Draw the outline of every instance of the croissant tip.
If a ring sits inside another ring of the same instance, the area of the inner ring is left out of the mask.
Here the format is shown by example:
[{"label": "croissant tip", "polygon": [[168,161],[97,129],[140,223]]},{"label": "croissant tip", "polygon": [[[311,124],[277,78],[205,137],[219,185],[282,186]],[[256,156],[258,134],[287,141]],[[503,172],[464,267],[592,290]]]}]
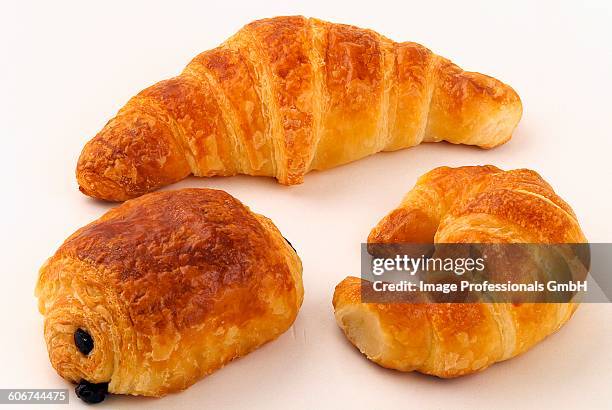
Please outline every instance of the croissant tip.
[{"label": "croissant tip", "polygon": [[113,181],[98,174],[91,172],[79,172],[77,175],[78,188],[80,192],[90,197],[101,200],[112,202],[122,202],[133,197],[127,194],[121,186]]}]

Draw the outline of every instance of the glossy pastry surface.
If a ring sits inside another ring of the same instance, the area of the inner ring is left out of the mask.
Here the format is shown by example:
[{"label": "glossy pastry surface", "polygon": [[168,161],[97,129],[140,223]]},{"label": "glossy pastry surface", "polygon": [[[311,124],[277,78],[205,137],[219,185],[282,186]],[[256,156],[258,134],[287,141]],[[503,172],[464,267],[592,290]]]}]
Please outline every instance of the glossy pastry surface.
[{"label": "glossy pastry surface", "polygon": [[270,220],[253,212],[226,192],[207,189],[185,189],[150,194],[127,202],[71,235],[41,269],[36,291],[39,301],[39,309],[45,317],[45,337],[52,365],[62,377],[75,383],[86,382],[90,384],[108,383],[110,393],[157,396],[183,389],[232,360],[248,353],[286,331],[295,319],[303,298],[300,258]]},{"label": "glossy pastry surface", "polygon": [[79,159],[76,173],[80,188],[85,194],[106,200],[123,201],[180,180],[189,175],[204,176],[245,174],[275,177],[282,184],[300,184],[309,170],[321,170],[347,163],[381,151],[392,151],[428,142],[445,141],[491,148],[508,141],[521,116],[522,110],[520,98],[510,86],[480,73],[466,71],[418,44],[410,42],[397,43],[371,30],[298,16],[258,20],[247,25],[217,48],[202,53],[193,59],[179,76],[158,83],[144,90],[130,100],[84,148]]},{"label": "glossy pastry surface", "polygon": [[[427,299],[414,303],[362,303],[361,298],[361,278],[348,277],[337,285],[333,298],[336,320],[350,341],[371,360],[383,366],[403,371],[416,371],[445,378],[470,374],[484,369],[493,364],[513,357],[524,352],[558,329],[569,320],[577,307],[576,303],[434,303]],[[545,244],[585,243],[586,239],[572,210],[535,171],[524,169],[504,171],[492,166],[454,168],[442,167],[433,170],[419,178],[414,188],[406,194],[399,206],[382,219],[369,235],[369,244],[414,243],[504,243]],[[516,260],[510,270],[517,277],[528,260]]]}]

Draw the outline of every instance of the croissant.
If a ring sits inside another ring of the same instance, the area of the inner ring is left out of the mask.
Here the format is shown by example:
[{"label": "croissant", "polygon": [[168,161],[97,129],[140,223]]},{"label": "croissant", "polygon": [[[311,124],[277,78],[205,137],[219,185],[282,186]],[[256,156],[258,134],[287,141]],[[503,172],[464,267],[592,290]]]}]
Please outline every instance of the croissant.
[{"label": "croissant", "polygon": [[122,201],[178,181],[190,175],[205,176],[244,174],[275,177],[282,185],[302,184],[306,172],[331,168],[382,151],[393,151],[427,142],[445,141],[491,148],[508,141],[521,116],[521,100],[512,88],[493,78],[464,70],[415,42],[396,43],[370,30],[298,16],[259,20],[248,24],[220,46],[196,56],[179,76],[158,83],[144,90],[130,100],[83,149],[76,170],[80,190],[90,196],[113,201]]},{"label": "croissant", "polygon": [[[569,320],[577,306],[576,299],[566,303],[433,303],[426,299],[417,299],[417,303],[363,303],[361,299],[361,278],[348,277],[337,285],[333,298],[336,320],[350,341],[371,360],[384,367],[405,371],[416,371],[444,378],[460,376],[480,371],[495,363],[521,354],[558,329]],[[503,243],[550,244],[583,243],[587,242],[573,211],[536,172],[526,169],[503,171],[493,166],[455,168],[441,167],[423,175],[397,208],[382,219],[369,235],[368,244],[393,243]]]},{"label": "croissant", "polygon": [[234,359],[243,356],[286,331],[295,319],[303,299],[302,270],[300,258],[270,220],[253,212],[224,191],[201,189],[185,189],[180,191],[152,193],[124,203],[71,235],[41,269],[36,289],[40,311],[45,317],[44,334],[51,363],[61,377],[78,384],[76,393],[87,402],[102,401],[105,392],[135,395],[160,396],[183,389]]}]

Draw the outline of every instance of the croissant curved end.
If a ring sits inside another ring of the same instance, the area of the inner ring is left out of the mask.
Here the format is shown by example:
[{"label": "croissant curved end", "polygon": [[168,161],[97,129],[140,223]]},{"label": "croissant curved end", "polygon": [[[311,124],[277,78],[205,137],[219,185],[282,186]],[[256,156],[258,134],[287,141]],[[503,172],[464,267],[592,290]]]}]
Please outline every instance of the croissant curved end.
[{"label": "croissant curved end", "polygon": [[368,359],[377,362],[383,354],[386,345],[380,323],[375,313],[370,311],[363,305],[355,305],[336,310],[335,315],[337,321],[344,330],[345,334],[352,344],[356,346]]},{"label": "croissant curved end", "polygon": [[79,190],[84,194],[99,199],[116,202],[120,202],[132,198],[132,195],[126,192],[124,188],[119,183],[114,181],[111,179],[98,174],[92,171],[77,171],[77,181],[79,185]]},{"label": "croissant curved end", "polygon": [[447,78],[441,82],[439,93],[432,103],[432,107],[425,137],[425,142],[431,142],[443,140],[455,144],[462,144],[473,145],[486,149],[494,148],[509,141],[522,116],[522,102],[517,92],[510,86],[492,77],[480,73],[463,71],[457,74],[447,74]]},{"label": "croissant curved end", "polygon": [[191,174],[191,170],[180,145],[174,139],[172,130],[162,115],[148,111],[137,105],[121,113],[113,119],[90,141],[86,144],[79,158],[76,173],[79,189],[87,195],[109,201],[124,201],[178,181]]},{"label": "croissant curved end", "polygon": [[[482,117],[480,131],[476,134],[480,136],[473,143],[485,149],[493,148],[503,144],[510,140],[522,116],[522,103],[520,98],[514,89],[505,84],[501,98],[501,104],[497,107],[496,112],[492,112],[486,117],[486,111],[479,108]],[[490,79],[498,82],[498,80]]]}]

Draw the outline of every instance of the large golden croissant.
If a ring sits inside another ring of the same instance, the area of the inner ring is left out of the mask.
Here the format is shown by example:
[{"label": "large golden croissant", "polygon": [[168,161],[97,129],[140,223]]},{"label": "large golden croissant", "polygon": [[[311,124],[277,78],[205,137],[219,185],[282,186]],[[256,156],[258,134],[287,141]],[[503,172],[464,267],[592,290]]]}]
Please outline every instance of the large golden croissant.
[{"label": "large golden croissant", "polygon": [[77,177],[80,188],[85,194],[103,199],[119,201],[134,197],[182,179],[189,175],[204,176],[245,174],[275,177],[281,184],[300,184],[308,171],[326,169],[382,151],[392,151],[426,142],[445,141],[489,148],[503,143],[509,139],[520,118],[522,110],[520,99],[512,88],[493,78],[477,73],[464,71],[446,59],[415,43],[396,43],[370,30],[296,16],[271,18],[250,23],[216,49],[204,52],[193,59],[179,76],[153,85],[131,99],[84,148],[78,162]]},{"label": "large golden croissant", "polygon": [[76,393],[88,402],[100,401],[106,392],[137,395],[158,396],[183,389],[235,358],[242,356],[284,333],[293,323],[303,299],[302,269],[299,257],[270,220],[254,213],[223,190],[186,189],[181,191],[153,193],[127,202],[74,233],[42,267],[36,289],[41,313],[45,316],[44,333],[51,363],[62,377],[78,384]]},{"label": "large golden croissant", "polygon": [[[336,286],[333,301],[336,319],[350,341],[370,359],[385,367],[406,371],[417,371],[442,377],[455,377],[475,372],[524,352],[558,329],[571,317],[577,306],[573,299],[570,303],[440,303],[403,303],[361,303],[361,278],[348,277]],[[372,231],[368,243],[534,243],[557,244],[587,242],[571,209],[536,172],[525,170],[503,171],[490,165],[482,167],[438,168],[421,177],[414,188],[405,196],[399,207],[386,216]],[[520,260],[511,270],[519,270],[524,261]]]}]

